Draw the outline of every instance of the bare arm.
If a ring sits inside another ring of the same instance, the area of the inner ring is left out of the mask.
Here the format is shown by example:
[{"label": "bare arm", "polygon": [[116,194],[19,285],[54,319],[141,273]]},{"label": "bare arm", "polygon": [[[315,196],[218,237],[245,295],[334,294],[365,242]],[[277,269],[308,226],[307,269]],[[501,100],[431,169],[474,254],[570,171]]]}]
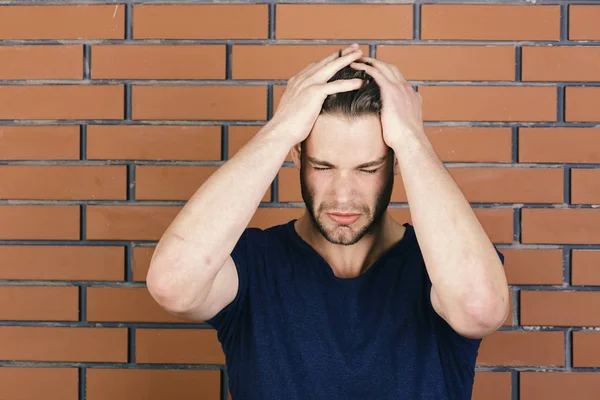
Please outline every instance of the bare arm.
[{"label": "bare arm", "polygon": [[238,289],[238,276],[230,254],[250,221],[266,191],[281,167],[291,147],[305,139],[311,130],[327,95],[338,92],[359,89],[362,80],[350,80],[327,83],[328,79],[341,68],[360,57],[362,52],[353,47],[345,50],[344,57],[332,55],[307,67],[291,79],[276,114],[266,126],[233,157],[216,171],[192,196],[162,236],[153,256],[147,278],[148,289],[158,303],[172,313],[194,320],[205,320],[213,316],[234,299]]}]

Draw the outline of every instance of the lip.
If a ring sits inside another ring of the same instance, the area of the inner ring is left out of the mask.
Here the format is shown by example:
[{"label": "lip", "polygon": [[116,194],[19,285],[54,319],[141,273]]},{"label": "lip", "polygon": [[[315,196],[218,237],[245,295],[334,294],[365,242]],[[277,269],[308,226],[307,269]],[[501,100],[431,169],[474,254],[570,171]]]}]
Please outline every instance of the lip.
[{"label": "lip", "polygon": [[361,214],[345,214],[331,213],[327,213],[328,217],[334,221],[341,224],[347,225],[351,224],[355,222],[360,218]]}]

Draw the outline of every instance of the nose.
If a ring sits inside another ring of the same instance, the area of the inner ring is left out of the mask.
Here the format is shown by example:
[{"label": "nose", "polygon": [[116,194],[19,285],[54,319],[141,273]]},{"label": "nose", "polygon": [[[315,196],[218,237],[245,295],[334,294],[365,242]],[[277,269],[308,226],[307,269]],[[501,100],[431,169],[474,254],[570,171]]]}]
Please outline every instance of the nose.
[{"label": "nose", "polygon": [[348,171],[342,171],[338,170],[333,174],[333,178],[331,184],[331,189],[334,198],[337,200],[338,204],[350,204],[355,194],[355,185],[354,176]]}]

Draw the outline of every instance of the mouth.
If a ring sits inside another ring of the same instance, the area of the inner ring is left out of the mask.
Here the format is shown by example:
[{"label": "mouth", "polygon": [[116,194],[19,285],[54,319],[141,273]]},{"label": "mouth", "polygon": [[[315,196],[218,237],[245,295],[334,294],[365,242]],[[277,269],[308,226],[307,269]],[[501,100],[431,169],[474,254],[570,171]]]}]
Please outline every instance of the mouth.
[{"label": "mouth", "polygon": [[334,221],[340,224],[349,225],[355,222],[360,218],[361,214],[355,214],[333,213],[327,213],[328,217]]}]

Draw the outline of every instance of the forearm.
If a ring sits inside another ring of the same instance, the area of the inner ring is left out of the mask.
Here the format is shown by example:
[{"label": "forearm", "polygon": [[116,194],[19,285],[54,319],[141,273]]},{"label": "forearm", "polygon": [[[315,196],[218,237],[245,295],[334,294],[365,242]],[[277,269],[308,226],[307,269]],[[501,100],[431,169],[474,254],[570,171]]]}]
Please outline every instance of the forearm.
[{"label": "forearm", "polygon": [[435,152],[425,133],[421,131],[415,134],[406,135],[401,145],[396,146],[394,150],[397,156],[415,230],[427,269],[440,304],[449,319],[468,322],[470,318],[490,318],[491,322],[501,319],[508,302],[508,293],[504,269],[501,261],[486,233],[464,195]]},{"label": "forearm", "polygon": [[154,290],[164,294],[175,293],[179,299],[196,296],[212,282],[247,226],[293,144],[285,142],[285,134],[272,127],[267,125],[228,161],[212,174],[192,196],[164,233],[155,249],[147,279],[149,287],[152,282]]}]

